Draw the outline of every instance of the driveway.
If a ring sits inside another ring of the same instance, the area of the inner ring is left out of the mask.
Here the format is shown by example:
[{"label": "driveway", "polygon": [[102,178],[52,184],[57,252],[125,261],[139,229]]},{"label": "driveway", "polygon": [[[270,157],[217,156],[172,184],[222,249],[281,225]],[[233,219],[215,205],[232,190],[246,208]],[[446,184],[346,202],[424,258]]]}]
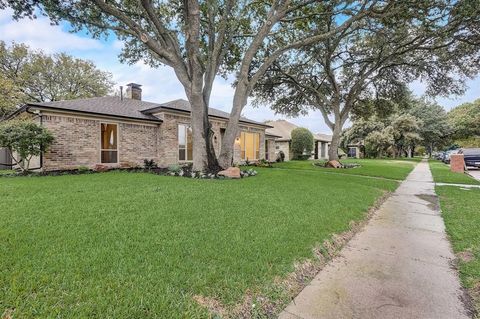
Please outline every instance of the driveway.
[{"label": "driveway", "polygon": [[476,168],[468,168],[468,174],[475,178],[476,179],[480,181],[480,169]]},{"label": "driveway", "polygon": [[380,318],[385,319],[392,318],[470,318],[462,300],[463,294],[456,271],[451,268],[451,263],[454,258],[450,245],[446,237],[443,220],[440,214],[431,173],[427,162],[423,161],[417,165],[415,169],[383,205],[362,232],[358,234],[342,251],[340,256],[329,263],[280,315],[281,319],[334,318]]}]

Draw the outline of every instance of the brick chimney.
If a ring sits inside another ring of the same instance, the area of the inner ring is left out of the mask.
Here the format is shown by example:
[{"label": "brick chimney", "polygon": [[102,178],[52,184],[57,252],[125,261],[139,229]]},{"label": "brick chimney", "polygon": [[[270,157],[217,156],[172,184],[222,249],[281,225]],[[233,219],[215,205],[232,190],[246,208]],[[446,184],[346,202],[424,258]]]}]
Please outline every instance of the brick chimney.
[{"label": "brick chimney", "polygon": [[134,83],[130,83],[125,86],[127,86],[126,93],[126,97],[132,99],[138,100],[142,100],[142,92],[141,85],[139,84]]}]

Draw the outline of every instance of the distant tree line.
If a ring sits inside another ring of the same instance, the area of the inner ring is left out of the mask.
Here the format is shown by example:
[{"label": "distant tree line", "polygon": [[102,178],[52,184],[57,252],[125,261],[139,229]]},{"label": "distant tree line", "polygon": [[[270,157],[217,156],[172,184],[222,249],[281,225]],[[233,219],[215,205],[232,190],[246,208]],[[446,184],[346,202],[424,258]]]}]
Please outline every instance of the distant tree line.
[{"label": "distant tree line", "polygon": [[97,69],[93,62],[76,58],[64,53],[48,54],[38,50],[33,50],[24,44],[13,43],[9,45],[0,40],[0,120],[6,117],[18,107],[28,102],[43,102],[82,98],[86,98],[106,95],[111,91],[113,84],[110,73]]},{"label": "distant tree line", "polygon": [[369,103],[378,104],[373,106],[366,112],[354,114],[352,118],[352,125],[343,131],[341,146],[346,149],[351,145],[359,145],[365,156],[369,157],[398,156],[411,156],[415,153],[424,153],[431,155],[433,151],[445,149],[453,145],[469,147],[477,145],[480,134],[480,99],[470,103],[466,103],[456,107],[447,113],[443,107],[434,102],[430,101],[426,97],[418,98],[409,93],[398,100],[369,101]]}]

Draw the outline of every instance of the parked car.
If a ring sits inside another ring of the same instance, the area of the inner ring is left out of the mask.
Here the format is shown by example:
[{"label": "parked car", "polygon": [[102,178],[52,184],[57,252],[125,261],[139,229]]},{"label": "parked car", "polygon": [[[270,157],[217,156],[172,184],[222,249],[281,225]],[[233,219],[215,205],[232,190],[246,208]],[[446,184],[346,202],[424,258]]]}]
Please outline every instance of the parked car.
[{"label": "parked car", "polygon": [[454,149],[456,150],[450,150],[446,152],[445,153],[445,154],[442,160],[445,164],[449,164],[450,162],[450,155],[455,154],[457,154],[459,151],[459,149]]},{"label": "parked car", "polygon": [[464,148],[459,150],[458,154],[463,154],[464,156],[465,165],[468,166],[476,167],[480,168],[480,148]]},{"label": "parked car", "polygon": [[445,152],[441,151],[437,151],[433,153],[432,152],[432,157],[437,160],[442,160]]}]

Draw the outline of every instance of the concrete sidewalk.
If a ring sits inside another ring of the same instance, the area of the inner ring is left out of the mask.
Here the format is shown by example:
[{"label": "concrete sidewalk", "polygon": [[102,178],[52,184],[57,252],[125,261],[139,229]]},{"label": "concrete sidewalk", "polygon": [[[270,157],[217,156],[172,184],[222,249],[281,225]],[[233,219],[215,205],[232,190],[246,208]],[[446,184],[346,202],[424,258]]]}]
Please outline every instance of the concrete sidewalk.
[{"label": "concrete sidewalk", "polygon": [[443,220],[439,213],[438,202],[434,192],[434,186],[428,163],[424,161],[418,164],[408,177],[382,206],[362,232],[356,235],[342,251],[340,256],[329,263],[280,315],[280,319],[317,318],[410,318],[449,318],[470,318],[462,300],[463,295],[456,272],[452,269],[450,263],[454,257],[445,233]]}]

